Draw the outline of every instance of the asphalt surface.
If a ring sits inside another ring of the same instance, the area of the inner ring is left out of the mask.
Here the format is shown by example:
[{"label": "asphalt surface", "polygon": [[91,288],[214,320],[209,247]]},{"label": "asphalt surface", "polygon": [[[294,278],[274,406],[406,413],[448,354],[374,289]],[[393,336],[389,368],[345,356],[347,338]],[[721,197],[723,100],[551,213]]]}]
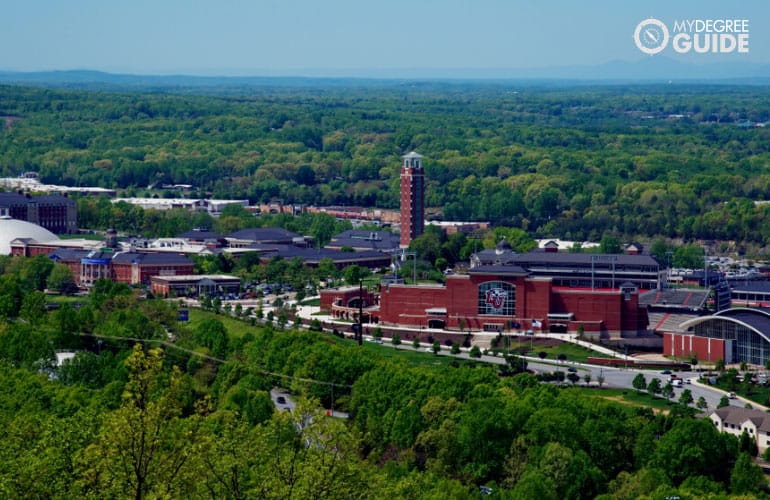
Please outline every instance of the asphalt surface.
[{"label": "asphalt surface", "polygon": [[[568,361],[562,362],[554,360],[544,362],[538,358],[525,357],[528,363],[528,369],[537,373],[552,372],[557,370],[566,372],[572,366],[581,378],[577,385],[585,385],[583,377],[587,373],[591,374],[591,387],[598,387],[598,379],[601,375],[605,379],[602,387],[634,390],[632,382],[639,373],[643,374],[648,384],[654,378],[659,378],[662,387],[671,378],[671,374],[664,374],[659,370],[645,370],[608,367],[604,367]],[[672,373],[684,380],[682,387],[674,387],[675,394],[671,400],[677,402],[684,389],[690,389],[695,403],[702,395],[709,406],[706,411],[710,411],[715,409],[726,392],[697,382],[700,373],[696,371],[680,371]],[[485,355],[480,358],[471,358],[466,350],[454,356],[445,345],[438,355],[453,356],[464,359],[475,359],[479,361],[495,364],[505,364],[503,356],[498,357]],[[400,349],[413,350],[430,355],[425,350],[431,346],[424,344],[416,350],[410,343],[394,346]],[[729,400],[731,405],[742,407],[747,403],[751,403],[754,408],[762,409],[761,405],[739,398]],[[395,347],[390,344],[389,339],[384,339],[382,346]]]}]

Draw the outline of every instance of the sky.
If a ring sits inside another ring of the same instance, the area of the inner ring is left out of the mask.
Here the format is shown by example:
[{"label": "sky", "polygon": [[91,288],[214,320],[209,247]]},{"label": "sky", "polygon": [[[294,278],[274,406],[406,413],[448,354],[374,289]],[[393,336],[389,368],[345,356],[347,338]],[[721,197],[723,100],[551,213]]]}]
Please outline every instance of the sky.
[{"label": "sky", "polygon": [[[602,65],[614,61],[631,61],[664,56],[696,63],[729,61],[770,64],[770,0],[648,0],[644,1],[604,0],[212,0],[3,0],[0,30],[0,70],[31,71],[86,69],[117,73],[268,76],[396,76],[404,71],[426,74],[459,71],[466,75],[478,70]],[[741,54],[677,54],[669,47],[661,55],[644,55],[634,44],[633,34],[637,24],[651,16],[670,26],[681,19],[745,19],[749,21],[749,52]]]}]

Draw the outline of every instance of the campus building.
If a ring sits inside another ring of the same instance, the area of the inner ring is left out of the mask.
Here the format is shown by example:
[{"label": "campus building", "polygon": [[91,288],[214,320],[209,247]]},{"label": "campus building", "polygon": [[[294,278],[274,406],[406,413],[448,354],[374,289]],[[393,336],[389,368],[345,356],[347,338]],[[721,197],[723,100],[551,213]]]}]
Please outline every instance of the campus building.
[{"label": "campus building", "polygon": [[151,290],[154,294],[165,297],[185,297],[226,296],[230,294],[238,294],[240,290],[240,280],[237,276],[223,275],[178,275],[174,276],[155,276],[151,277]]},{"label": "campus building", "polygon": [[761,410],[743,408],[731,405],[717,409],[708,416],[716,428],[721,432],[731,434],[739,438],[745,431],[749,437],[754,438],[760,455],[770,446],[770,414]]},{"label": "campus building", "polygon": [[763,365],[770,357],[770,308],[733,308],[719,311],[711,315],[698,317],[682,323],[680,332],[664,332],[664,355],[689,358],[696,356],[698,360],[715,362],[721,359],[726,363],[739,363],[744,361],[754,365]]},{"label": "campus building", "polygon": [[424,232],[424,191],[425,187],[424,180],[424,171],[422,165],[423,156],[415,152],[411,152],[402,157],[403,161],[400,177],[401,184],[400,195],[400,209],[401,213],[400,230],[400,245],[407,248],[411,241]]},{"label": "campus building", "polygon": [[65,196],[56,194],[50,195],[40,195],[0,192],[0,216],[8,216],[12,218],[36,224],[56,234],[77,233],[77,205],[75,201]]},{"label": "campus building", "polygon": [[[638,287],[629,282],[620,283],[616,288],[585,288],[556,286],[551,278],[532,275],[529,271],[519,266],[488,265],[475,267],[465,274],[447,275],[445,285],[414,285],[392,284],[383,285],[379,298],[365,298],[365,315],[373,321],[391,325],[458,330],[469,329],[502,332],[575,332],[582,329],[586,336],[596,338],[637,338],[647,333],[648,320],[646,308],[640,305]],[[338,316],[352,315],[351,304],[358,304],[357,289],[322,291],[321,307]]]},{"label": "campus building", "polygon": [[113,280],[121,283],[150,285],[152,276],[193,275],[194,265],[192,260],[182,254],[122,252],[115,255],[111,260],[111,274]]},{"label": "campus building", "polygon": [[600,288],[616,288],[622,283],[630,282],[640,290],[660,289],[665,281],[665,271],[661,270],[659,264],[650,255],[571,253],[558,252],[557,248],[546,243],[543,249],[521,254],[513,252],[504,240],[494,249],[488,249],[478,252],[471,257],[471,267],[488,265],[505,266],[517,266],[525,269],[533,276],[550,278],[555,286],[562,287],[595,289]]}]

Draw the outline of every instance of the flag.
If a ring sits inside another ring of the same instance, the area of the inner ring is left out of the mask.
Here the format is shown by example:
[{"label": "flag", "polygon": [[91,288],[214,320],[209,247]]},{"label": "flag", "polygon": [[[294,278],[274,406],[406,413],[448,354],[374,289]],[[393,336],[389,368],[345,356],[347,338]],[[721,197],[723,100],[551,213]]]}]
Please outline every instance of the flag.
[{"label": "flag", "polygon": [[540,328],[542,327],[542,323],[540,321],[533,319],[532,322],[532,327],[535,328]]}]

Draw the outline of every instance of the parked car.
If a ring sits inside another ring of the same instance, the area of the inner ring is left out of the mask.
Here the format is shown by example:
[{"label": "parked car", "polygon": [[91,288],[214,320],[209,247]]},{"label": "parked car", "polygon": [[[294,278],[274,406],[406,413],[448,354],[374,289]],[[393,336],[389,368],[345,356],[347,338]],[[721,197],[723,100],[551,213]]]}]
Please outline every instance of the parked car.
[{"label": "parked car", "polygon": [[286,400],[285,397],[281,396],[278,396],[276,399],[277,403],[282,404],[286,404]]}]

